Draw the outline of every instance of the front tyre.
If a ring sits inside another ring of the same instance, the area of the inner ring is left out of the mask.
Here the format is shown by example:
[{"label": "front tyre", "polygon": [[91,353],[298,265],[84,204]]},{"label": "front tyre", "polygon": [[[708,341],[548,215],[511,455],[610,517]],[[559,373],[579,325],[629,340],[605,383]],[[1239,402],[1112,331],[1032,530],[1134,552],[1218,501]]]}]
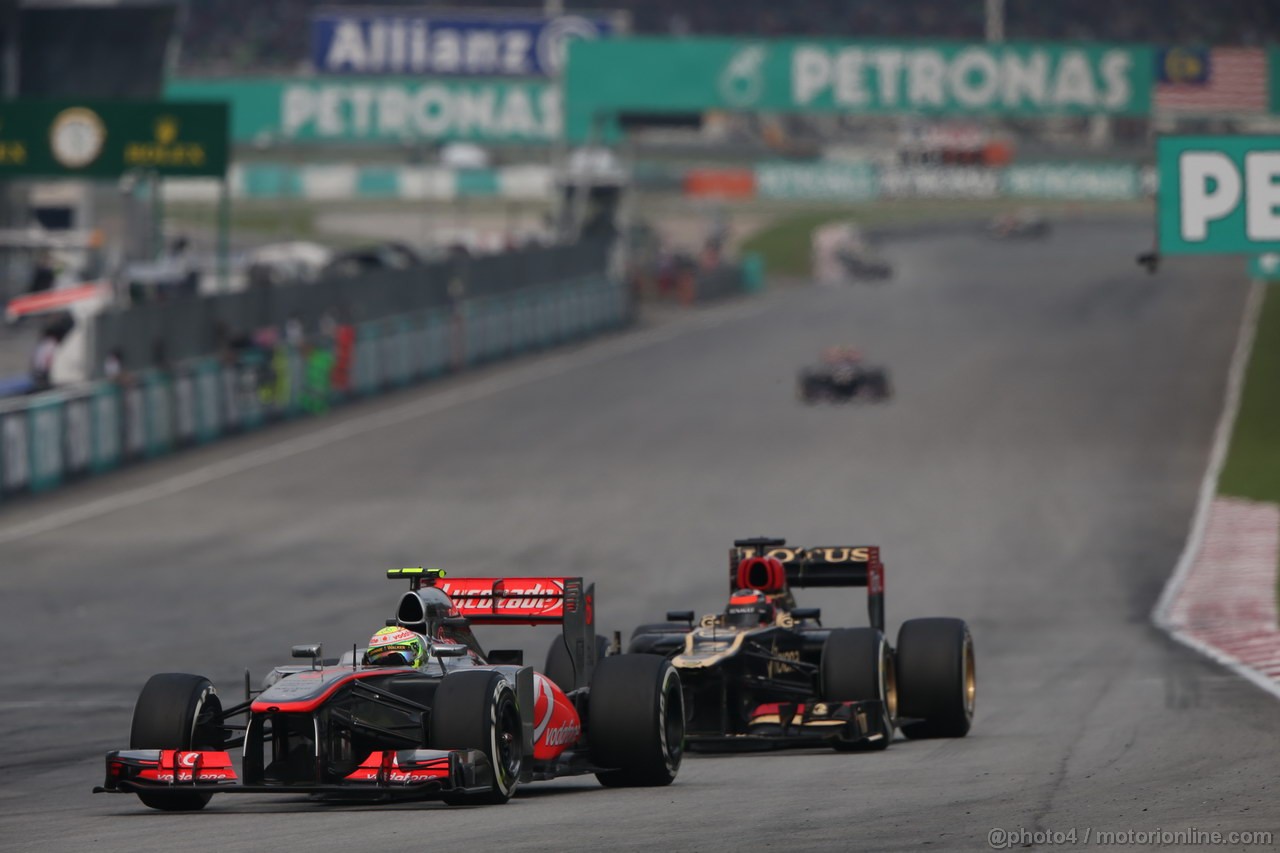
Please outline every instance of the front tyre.
[{"label": "front tyre", "polygon": [[[223,709],[211,682],[203,676],[180,673],[160,673],[152,676],[145,685],[136,703],[131,726],[130,749],[193,750],[222,749],[222,730],[218,724]],[[145,806],[162,811],[192,811],[204,809],[213,794],[190,791],[139,792],[138,797]]]},{"label": "front tyre", "polygon": [[588,732],[593,764],[606,769],[596,773],[597,779],[606,787],[640,787],[669,785],[677,776],[684,750],[684,710],[681,684],[678,673],[665,657],[646,654],[625,654],[606,658],[599,663],[592,679],[588,710]]},{"label": "front tyre", "polygon": [[497,672],[481,670],[448,673],[438,686],[432,706],[430,725],[430,743],[433,749],[473,749],[481,751],[488,759],[492,768],[492,782],[489,790],[477,793],[449,792],[442,797],[450,805],[504,804],[509,800],[517,787],[523,760],[521,718],[512,685]]},{"label": "front tyre", "polygon": [[871,740],[834,740],[831,745],[838,750],[881,750],[888,747],[893,737],[893,722],[897,715],[898,689],[893,657],[884,635],[874,628],[832,629],[823,647],[820,668],[820,693],[829,702],[873,701],[880,702],[879,729]]},{"label": "front tyre", "polygon": [[955,618],[923,618],[905,621],[899,630],[897,656],[903,716],[917,719],[901,727],[905,736],[912,738],[964,737],[971,727],[976,697],[976,672],[973,640],[965,622]]}]

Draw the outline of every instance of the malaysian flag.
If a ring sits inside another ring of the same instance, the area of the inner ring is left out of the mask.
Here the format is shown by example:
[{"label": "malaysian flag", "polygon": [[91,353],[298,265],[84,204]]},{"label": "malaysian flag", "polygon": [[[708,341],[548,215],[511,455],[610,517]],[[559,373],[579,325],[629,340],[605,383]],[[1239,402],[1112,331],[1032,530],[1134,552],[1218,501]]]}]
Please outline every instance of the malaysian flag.
[{"label": "malaysian flag", "polygon": [[1208,113],[1265,113],[1269,110],[1267,52],[1260,48],[1175,48],[1160,49],[1157,54],[1157,79],[1154,108],[1159,112]]}]

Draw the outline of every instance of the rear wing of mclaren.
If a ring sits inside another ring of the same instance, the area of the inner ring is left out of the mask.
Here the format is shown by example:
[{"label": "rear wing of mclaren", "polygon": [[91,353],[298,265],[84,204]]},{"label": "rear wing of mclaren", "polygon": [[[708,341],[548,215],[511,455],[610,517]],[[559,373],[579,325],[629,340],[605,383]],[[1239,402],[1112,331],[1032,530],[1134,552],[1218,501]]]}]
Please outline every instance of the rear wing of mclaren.
[{"label": "rear wing of mclaren", "polygon": [[[594,618],[594,584],[585,584],[581,577],[516,577],[448,578],[441,569],[388,569],[388,579],[409,579],[411,592],[407,594],[421,596],[425,605],[429,605],[423,589],[433,587],[448,595],[459,615],[475,625],[561,625],[563,639],[575,669],[575,687],[586,687],[595,664],[596,650]],[[401,619],[400,623],[412,628],[420,628]]]},{"label": "rear wing of mclaren", "polygon": [[736,540],[730,552],[730,589],[751,588],[770,593],[784,592],[790,588],[819,587],[866,587],[868,591],[868,612],[871,626],[884,632],[884,568],[878,546],[827,546],[807,548],[787,546],[785,539],[760,537]]}]

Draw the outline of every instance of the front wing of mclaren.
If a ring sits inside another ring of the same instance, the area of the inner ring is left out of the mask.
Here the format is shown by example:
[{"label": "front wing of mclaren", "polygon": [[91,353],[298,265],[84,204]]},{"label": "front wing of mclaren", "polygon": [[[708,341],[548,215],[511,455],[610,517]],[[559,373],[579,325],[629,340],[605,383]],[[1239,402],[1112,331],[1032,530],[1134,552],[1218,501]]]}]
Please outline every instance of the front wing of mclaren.
[{"label": "front wing of mclaren", "polygon": [[270,783],[247,785],[240,783],[228,751],[113,750],[106,756],[106,780],[93,792],[128,793],[165,792],[283,794],[328,794],[357,799],[426,798],[447,793],[482,793],[491,789],[493,772],[487,756],[477,750],[443,750],[417,749],[373,752],[339,783],[321,784]]}]

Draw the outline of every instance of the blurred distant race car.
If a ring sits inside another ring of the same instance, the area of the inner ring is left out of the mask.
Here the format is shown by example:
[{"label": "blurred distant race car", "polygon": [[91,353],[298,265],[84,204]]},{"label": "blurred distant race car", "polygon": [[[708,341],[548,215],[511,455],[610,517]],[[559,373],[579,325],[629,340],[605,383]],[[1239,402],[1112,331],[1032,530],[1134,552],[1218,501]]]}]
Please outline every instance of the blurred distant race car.
[{"label": "blurred distant race car", "polygon": [[[763,748],[828,745],[838,750],[885,749],[898,728],[909,738],[962,737],[970,730],[976,693],[974,645],[966,623],[955,618],[924,618],[904,621],[892,646],[885,635],[883,566],[876,546],[787,547],[784,539],[756,538],[737,540],[730,552],[730,599],[724,611],[694,618],[694,611],[668,611],[666,622],[638,626],[630,640],[630,652],[667,655],[681,674],[687,718],[686,735],[690,749]],[[820,609],[796,607],[792,587],[852,587],[867,586],[870,627],[824,628]]]},{"label": "blurred distant race car", "polygon": [[892,277],[894,269],[875,249],[862,230],[853,222],[835,222],[816,228],[811,239],[811,264],[814,277],[821,284],[841,284],[856,280],[884,281]]},{"label": "blurred distant race car", "polygon": [[837,252],[837,258],[849,278],[874,281],[884,281],[893,277],[893,268],[884,258],[868,247],[856,249],[845,249]]},{"label": "blurred distant race car", "polygon": [[[520,783],[593,772],[605,786],[658,786],[672,783],[682,761],[684,712],[678,673],[663,656],[626,654],[606,656],[594,628],[594,588],[576,577],[444,579],[440,569],[390,569],[387,577],[411,581],[394,616],[374,639],[408,644],[388,660],[355,648],[339,660],[323,661],[319,645],[294,646],[293,657],[311,658],[309,665],[276,667],[256,694],[245,684],[246,700],[226,708],[206,677],[176,673],[155,674],[145,685],[134,709],[129,749],[106,754],[106,781],[94,792],[132,792],[151,808],[168,811],[201,810],[215,793],[313,794],[348,799],[388,800],[437,797],[449,804],[505,804]],[[552,644],[545,675],[523,665],[520,651],[484,652],[471,631],[471,624],[562,624],[562,635]],[[231,751],[243,754],[238,772]]]},{"label": "blurred distant race car", "polygon": [[987,226],[988,235],[997,239],[1027,238],[1032,239],[1046,238],[1050,233],[1050,223],[1042,213],[1033,209],[1025,209],[997,216]]},{"label": "blurred distant race car", "polygon": [[889,399],[892,392],[887,371],[884,367],[864,364],[860,351],[851,347],[831,347],[823,351],[821,364],[802,369],[798,377],[797,391],[801,401],[810,404],[825,401],[844,403],[856,400],[881,401]]}]

